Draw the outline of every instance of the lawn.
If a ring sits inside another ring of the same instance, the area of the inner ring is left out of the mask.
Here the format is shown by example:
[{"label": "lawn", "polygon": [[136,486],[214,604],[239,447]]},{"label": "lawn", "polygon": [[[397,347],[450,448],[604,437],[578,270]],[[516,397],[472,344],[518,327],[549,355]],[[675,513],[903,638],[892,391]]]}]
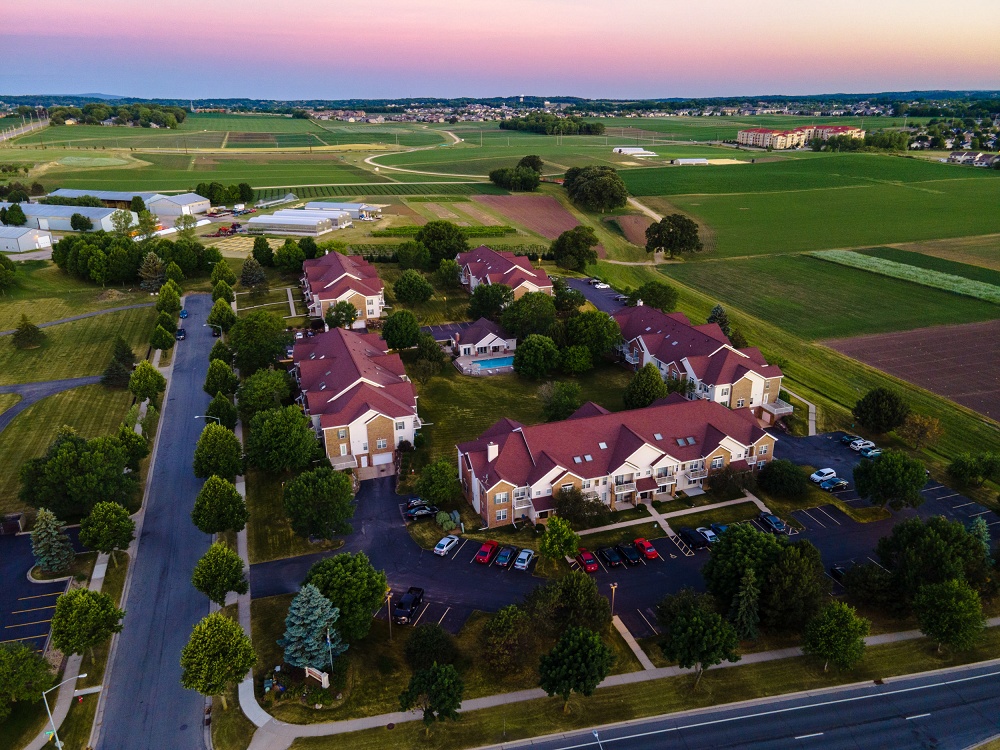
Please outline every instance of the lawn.
[{"label": "lawn", "polygon": [[898,248],[929,256],[949,260],[960,263],[1000,271],[1000,236],[994,235],[970,237],[903,244]]},{"label": "lawn", "polygon": [[21,397],[19,394],[0,394],[0,414],[14,406],[21,401]]},{"label": "lawn", "polygon": [[674,530],[683,527],[699,528],[709,526],[713,523],[728,524],[750,520],[757,517],[760,511],[752,501],[746,502],[705,511],[671,517],[667,518]]},{"label": "lawn", "polygon": [[[223,710],[221,698],[215,697],[212,702],[211,731],[212,746],[217,750],[246,750],[257,728],[246,716],[239,706],[238,685],[232,684],[227,687],[225,692],[228,708]],[[220,612],[234,620],[238,617],[236,604],[221,608]]]},{"label": "lawn", "polygon": [[882,117],[875,118],[841,117],[817,117],[778,115],[705,116],[684,116],[645,118],[601,118],[594,121],[604,124],[608,133],[613,136],[625,132],[646,131],[648,135],[655,135],[683,140],[735,140],[738,130],[754,128],[788,129],[806,125],[821,124],[866,126],[868,130],[895,128],[901,127],[907,122],[912,126],[927,119]]},{"label": "lawn", "polygon": [[436,325],[450,322],[469,321],[468,313],[469,295],[462,287],[444,291],[439,289],[432,278],[427,279],[435,286],[434,294],[426,303],[404,304],[396,302],[392,286],[402,276],[403,272],[396,263],[381,263],[377,265],[379,276],[385,285],[386,304],[404,307],[414,313],[421,326]]},{"label": "lawn", "polygon": [[862,254],[956,276],[1000,287],[1000,270],[996,270],[966,263],[953,261],[898,248],[879,247],[858,251]]},{"label": "lawn", "polygon": [[616,545],[620,543],[630,542],[638,538],[655,539],[665,536],[665,532],[657,521],[627,527],[581,535],[581,545],[588,549],[593,550]]},{"label": "lawn", "polygon": [[737,259],[713,262],[673,264],[658,267],[664,274],[712,295],[726,305],[738,306],[751,314],[805,339],[824,339],[913,329],[931,325],[975,322],[997,318],[997,306],[988,302],[804,256],[773,256],[750,259]]}]

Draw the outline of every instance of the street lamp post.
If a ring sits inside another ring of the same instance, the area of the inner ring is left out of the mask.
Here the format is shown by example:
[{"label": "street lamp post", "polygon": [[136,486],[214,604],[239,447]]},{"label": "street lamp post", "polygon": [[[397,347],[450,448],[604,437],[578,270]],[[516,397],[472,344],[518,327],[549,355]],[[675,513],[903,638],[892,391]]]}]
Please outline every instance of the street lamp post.
[{"label": "street lamp post", "polygon": [[58,749],[63,747],[63,742],[59,739],[57,731],[51,711],[47,702],[47,693],[55,690],[65,683],[78,679],[86,678],[87,674],[85,673],[74,677],[70,677],[49,689],[42,692],[43,699],[52,730],[53,736],[55,740],[55,745]]},{"label": "street lamp post", "polygon": [[610,585],[612,593],[611,606],[611,613],[613,617],[614,615],[615,595],[618,584],[616,583],[611,583]]},{"label": "street lamp post", "polygon": [[599,750],[603,750],[603,748],[597,729],[593,730],[592,729],[592,733],[595,738],[596,738],[599,748]]},{"label": "street lamp post", "polygon": [[211,327],[219,329],[220,332],[220,336],[223,332],[222,327],[218,325],[206,323],[202,326],[205,327]]},{"label": "street lamp post", "polygon": [[218,417],[210,415],[196,415],[194,419],[213,419],[217,421],[217,423],[221,425],[221,419]]},{"label": "street lamp post", "polygon": [[391,590],[387,590],[386,595],[387,613],[388,617],[389,631],[389,641],[392,642],[392,634],[391,627],[392,623],[391,604]]}]

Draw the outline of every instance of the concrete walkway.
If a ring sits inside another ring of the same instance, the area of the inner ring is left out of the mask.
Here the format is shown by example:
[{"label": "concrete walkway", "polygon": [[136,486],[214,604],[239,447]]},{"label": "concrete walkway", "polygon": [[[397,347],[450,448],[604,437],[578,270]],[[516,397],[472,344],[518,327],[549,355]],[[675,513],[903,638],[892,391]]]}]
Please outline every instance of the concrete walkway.
[{"label": "concrete walkway", "polygon": [[102,376],[83,377],[52,381],[45,381],[4,386],[0,386],[0,394],[15,393],[21,396],[21,401],[0,414],[0,433],[14,420],[17,415],[35,403],[46,397],[81,386],[95,384],[100,382]]},{"label": "concrete walkway", "polygon": [[287,294],[288,303],[290,310],[290,317],[297,317],[298,315],[295,305],[295,301],[293,295],[293,288],[290,287],[286,287],[285,290]]},{"label": "concrete walkway", "polygon": [[583,530],[578,533],[581,537],[600,532],[638,525],[655,521],[666,531],[668,535],[673,535],[668,519],[717,509],[753,501],[762,512],[770,512],[769,508],[758,498],[751,493],[747,493],[744,497],[728,501],[678,510],[665,513],[661,513],[650,503],[644,503],[650,515],[628,521]]},{"label": "concrete walkway", "polygon": [[[106,314],[148,307],[152,307],[154,302],[144,303],[111,308],[91,312],[56,320],[43,323],[37,324],[37,328],[45,328],[61,324]],[[16,329],[0,331],[0,336],[12,335]]]},{"label": "concrete walkway", "polygon": [[784,390],[790,396],[803,402],[808,408],[808,436],[815,436],[817,433],[817,411],[815,405],[785,387]]},{"label": "concrete walkway", "polygon": [[617,615],[614,615],[612,621],[615,628],[617,630],[638,660],[644,670],[654,670],[655,666]]}]

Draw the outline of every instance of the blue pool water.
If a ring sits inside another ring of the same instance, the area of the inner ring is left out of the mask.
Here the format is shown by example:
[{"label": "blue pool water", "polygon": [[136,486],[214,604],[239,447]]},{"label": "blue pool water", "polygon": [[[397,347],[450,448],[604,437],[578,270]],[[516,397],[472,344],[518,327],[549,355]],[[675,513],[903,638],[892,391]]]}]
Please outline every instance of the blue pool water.
[{"label": "blue pool water", "polygon": [[514,356],[506,356],[504,357],[484,359],[472,363],[472,367],[482,369],[489,369],[513,366]]}]

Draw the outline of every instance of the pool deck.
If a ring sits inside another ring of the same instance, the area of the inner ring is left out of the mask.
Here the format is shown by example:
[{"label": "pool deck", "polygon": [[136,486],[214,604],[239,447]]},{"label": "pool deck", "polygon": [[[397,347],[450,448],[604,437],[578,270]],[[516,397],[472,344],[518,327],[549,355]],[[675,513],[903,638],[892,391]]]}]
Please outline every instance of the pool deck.
[{"label": "pool deck", "polygon": [[475,366],[482,362],[494,359],[513,356],[513,351],[504,351],[502,352],[491,352],[478,355],[472,355],[460,356],[453,361],[454,366],[461,372],[466,375],[473,376],[486,376],[510,373],[514,371],[512,365],[497,367],[483,367]]}]

